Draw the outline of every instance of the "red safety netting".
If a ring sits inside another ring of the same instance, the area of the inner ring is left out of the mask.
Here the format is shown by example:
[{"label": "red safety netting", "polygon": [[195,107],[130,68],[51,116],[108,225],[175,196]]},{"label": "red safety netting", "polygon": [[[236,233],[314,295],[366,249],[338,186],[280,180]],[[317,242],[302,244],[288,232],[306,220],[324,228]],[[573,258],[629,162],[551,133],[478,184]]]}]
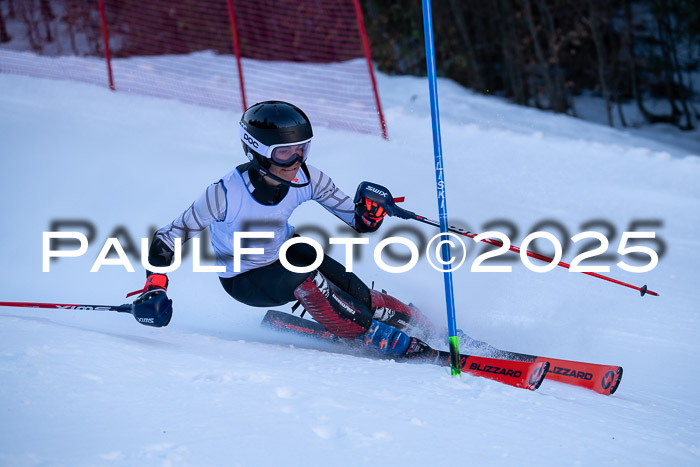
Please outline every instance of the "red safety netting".
[{"label": "red safety netting", "polygon": [[86,2],[66,1],[57,1],[45,3],[43,9],[41,0],[26,0],[10,2],[0,0],[0,7],[10,41],[4,42],[0,41],[0,72],[47,78],[67,79],[105,86],[108,86],[108,75],[104,55],[104,46],[99,15],[93,14],[97,12],[96,1],[91,8]]},{"label": "red safety netting", "polygon": [[270,99],[290,100],[303,109],[313,121],[326,122],[329,126],[373,133],[383,130],[378,106],[373,93],[373,84],[365,57],[355,1],[349,0],[263,0],[254,2],[239,0],[233,2],[241,54],[245,59],[242,65],[247,104]]},{"label": "red safety netting", "polygon": [[114,85],[116,89],[159,97],[176,98],[186,102],[239,111],[242,107],[239,87],[238,70],[233,52],[231,29],[226,0],[171,1],[161,0],[142,1],[104,0],[105,13],[110,39]]},{"label": "red safety netting", "polygon": [[[53,31],[53,41],[41,44],[41,33],[33,35],[30,54],[11,42],[9,46],[0,44],[0,71],[46,77],[66,78],[106,85],[112,80],[115,90],[169,98],[238,112],[258,101],[276,99],[287,100],[304,109],[314,124],[382,135],[384,127],[373,75],[367,59],[368,48],[363,38],[364,31],[358,0],[196,0],[152,0],[145,2],[134,0],[96,0],[92,3],[61,0],[52,0],[53,18],[47,17],[38,0],[25,0],[23,18],[34,14],[37,31]],[[106,31],[109,36],[109,47],[104,47]],[[100,63],[95,56],[112,59]],[[28,22],[27,35],[32,35]]]}]

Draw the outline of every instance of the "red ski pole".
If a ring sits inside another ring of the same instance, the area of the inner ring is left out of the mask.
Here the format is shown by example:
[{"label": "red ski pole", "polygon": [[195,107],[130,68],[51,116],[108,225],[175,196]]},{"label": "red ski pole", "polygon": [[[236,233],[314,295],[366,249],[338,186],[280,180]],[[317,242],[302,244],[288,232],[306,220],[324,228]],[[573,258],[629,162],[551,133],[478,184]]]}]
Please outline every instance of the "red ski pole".
[{"label": "red ski pole", "polygon": [[[396,205],[396,202],[401,202],[404,198],[398,198],[394,199],[389,191],[384,187],[375,184],[371,184],[377,189],[368,191],[364,195],[382,206],[389,216],[399,217],[403,219],[414,220],[436,227],[440,226],[439,222],[425,218],[407,210],[401,208]],[[648,289],[646,285],[640,287],[620,281],[616,279],[593,272],[581,272],[584,274],[639,291],[642,296],[649,295],[658,296],[659,294]],[[554,259],[525,249],[527,256],[546,262],[553,263]],[[448,231],[472,238],[478,235],[457,227],[449,226]],[[480,241],[498,247],[504,246],[502,242],[496,239],[487,238]],[[516,246],[510,246],[508,250],[518,253],[522,252],[520,248]],[[570,264],[560,261],[556,265],[570,269]]]},{"label": "red ski pole", "polygon": [[132,304],[125,304],[117,306],[105,305],[66,304],[50,303],[18,302],[0,302],[0,306],[9,307],[38,308],[43,308],[61,310],[78,310],[101,311],[111,311],[131,313],[132,311]]},{"label": "red ski pole", "polygon": [[164,291],[160,289],[156,289],[143,294],[144,298],[139,298],[132,304],[125,304],[116,306],[110,305],[63,304],[55,303],[15,302],[0,302],[0,306],[30,308],[42,308],[58,310],[112,311],[131,314],[139,323],[147,326],[158,327],[167,326],[171,319],[172,315],[172,300],[168,299]]},{"label": "red ski pole", "polygon": [[[581,272],[584,274],[601,279],[639,291],[642,296],[646,294],[657,296],[660,294],[648,289],[646,285],[640,287],[606,276],[593,272]],[[527,250],[525,250],[527,256],[549,263],[553,262],[552,258]],[[456,227],[450,226],[448,230],[452,232],[472,238],[478,235]],[[426,224],[435,226],[440,224],[436,222],[411,213],[414,219]],[[504,246],[502,241],[495,239],[487,238],[480,241],[498,247]],[[518,246],[509,246],[509,250],[520,254],[521,250]],[[570,264],[560,261],[556,265],[561,267],[570,268]]]}]

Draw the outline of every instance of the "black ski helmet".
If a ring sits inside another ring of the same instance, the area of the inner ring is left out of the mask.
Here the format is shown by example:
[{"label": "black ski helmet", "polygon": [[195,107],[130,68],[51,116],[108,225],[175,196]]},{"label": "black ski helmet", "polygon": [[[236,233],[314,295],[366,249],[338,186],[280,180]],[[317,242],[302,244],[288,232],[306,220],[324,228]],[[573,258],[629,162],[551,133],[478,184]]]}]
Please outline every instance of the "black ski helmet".
[{"label": "black ski helmet", "polygon": [[[244,112],[240,121],[240,136],[246,155],[257,168],[269,169],[273,161],[272,157],[275,148],[281,146],[304,144],[308,144],[313,136],[311,124],[308,118],[302,110],[292,104],[282,101],[265,101],[253,105]],[[308,154],[308,145],[303,155],[304,160]]]}]

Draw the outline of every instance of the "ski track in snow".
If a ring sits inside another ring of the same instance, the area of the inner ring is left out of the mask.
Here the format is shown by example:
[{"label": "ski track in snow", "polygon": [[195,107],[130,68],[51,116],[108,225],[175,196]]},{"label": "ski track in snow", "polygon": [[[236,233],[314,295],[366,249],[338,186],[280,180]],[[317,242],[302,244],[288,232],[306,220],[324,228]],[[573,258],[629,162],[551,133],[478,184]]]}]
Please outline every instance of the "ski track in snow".
[{"label": "ski track in snow", "polygon": [[[170,277],[175,313],[171,325],[159,330],[138,325],[130,316],[119,313],[0,308],[0,465],[417,465],[445,465],[463,462],[490,465],[699,465],[700,405],[697,398],[698,308],[697,277],[700,258],[700,144],[697,131],[676,145],[639,130],[623,132],[592,123],[513,106],[500,99],[478,96],[447,81],[439,82],[450,222],[477,230],[492,219],[507,218],[519,225],[521,235],[543,218],[555,218],[566,225],[572,236],[584,221],[607,218],[618,228],[618,238],[609,241],[613,251],[631,219],[660,219],[667,252],[653,272],[631,275],[612,265],[610,276],[658,291],[662,296],[640,298],[637,292],[562,270],[535,275],[515,260],[512,274],[473,274],[464,269],[454,273],[458,326],[500,348],[556,357],[622,365],[626,369],[619,391],[611,397],[547,381],[535,393],[472,377],[452,378],[446,368],[371,359],[328,343],[264,330],[257,326],[265,311],[234,303],[210,274],[193,273],[190,258]],[[3,240],[0,244],[0,300],[118,304],[144,281],[141,267],[134,275],[114,266],[88,273],[108,234],[123,225],[136,240],[175,218],[210,183],[244,161],[235,129],[238,115],[177,102],[113,92],[89,85],[0,74],[0,122]],[[391,139],[317,128],[310,162],[328,173],[349,194],[367,177],[406,198],[405,208],[436,219],[434,177],[427,89],[425,79],[378,76]],[[370,248],[382,239],[380,230],[355,266],[362,279],[420,307],[437,322],[444,322],[443,278],[422,260],[412,272],[398,276],[380,271],[371,260]],[[96,225],[96,236],[85,257],[53,261],[50,273],[41,273],[41,234],[54,219],[88,219]],[[341,223],[310,202],[291,218],[296,225],[318,222],[336,236]],[[382,230],[410,226],[430,236],[433,230],[390,218]]]}]

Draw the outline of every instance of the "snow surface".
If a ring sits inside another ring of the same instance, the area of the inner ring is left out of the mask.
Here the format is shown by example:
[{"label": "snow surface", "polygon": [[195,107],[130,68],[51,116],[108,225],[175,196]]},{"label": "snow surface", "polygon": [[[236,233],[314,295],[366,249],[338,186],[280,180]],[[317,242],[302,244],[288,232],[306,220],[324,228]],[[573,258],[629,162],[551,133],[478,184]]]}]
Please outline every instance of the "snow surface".
[{"label": "snow surface", "polygon": [[[470,273],[466,267],[454,274],[458,326],[500,348],[561,358],[622,365],[626,371],[618,393],[610,397],[548,381],[535,393],[467,375],[454,379],[445,368],[368,359],[329,344],[259,328],[265,310],[246,307],[230,299],[212,274],[192,272],[191,256],[170,278],[175,314],[169,327],[156,329],[139,325],[130,316],[119,313],[0,308],[0,465],[462,465],[699,465],[700,445],[698,272],[700,261],[700,140],[697,133],[638,129],[622,131],[580,120],[513,106],[500,99],[475,95],[446,80],[439,85],[450,223],[479,231],[494,219],[508,219],[520,227],[514,245],[541,219],[557,219],[574,236],[588,220],[605,219],[618,228],[609,250],[616,250],[621,232],[637,219],[661,220],[657,233],[668,247],[655,270],[641,275],[621,271],[612,260],[610,276],[660,292],[661,297],[640,297],[636,291],[563,270],[538,275],[522,266],[514,254],[513,273]],[[0,74],[0,184],[3,235],[0,244],[0,301],[117,304],[143,283],[143,270],[135,260],[136,274],[116,265],[88,272],[107,237],[122,225],[135,241],[177,216],[208,185],[243,161],[234,113],[118,92],[85,84]],[[427,84],[423,78],[378,76],[391,140],[317,127],[310,162],[325,170],[349,194],[366,178],[390,188],[395,196],[406,196],[404,207],[432,219],[437,215]],[[398,219],[387,219],[381,232],[374,234],[354,269],[366,281],[420,307],[438,323],[445,322],[442,276],[423,260],[409,273],[394,275],[381,271],[370,258],[373,246],[392,228],[413,227],[429,236],[435,231]],[[42,235],[56,219],[86,219],[96,225],[96,236],[85,256],[53,261],[50,273],[42,273]],[[313,202],[295,212],[294,223],[319,225],[334,235],[345,235],[341,223]],[[570,248],[564,260],[571,260],[577,250]]]}]

